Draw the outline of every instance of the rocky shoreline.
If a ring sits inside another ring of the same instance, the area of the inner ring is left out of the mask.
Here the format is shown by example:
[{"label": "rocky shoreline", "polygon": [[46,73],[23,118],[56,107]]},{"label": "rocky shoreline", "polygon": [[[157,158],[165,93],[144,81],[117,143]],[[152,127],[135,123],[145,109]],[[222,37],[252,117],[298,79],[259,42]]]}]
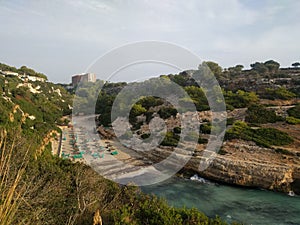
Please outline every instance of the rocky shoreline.
[{"label": "rocky shoreline", "polygon": [[[300,194],[300,161],[298,156],[286,156],[278,153],[271,149],[258,147],[253,143],[248,143],[241,141],[224,143],[222,150],[227,152],[225,155],[216,154],[209,167],[203,171],[199,170],[199,166],[202,159],[201,150],[197,156],[193,156],[180,172],[177,175],[188,178],[195,174],[197,174],[206,179],[226,184],[254,188],[258,188],[287,193],[292,192],[296,194]],[[154,163],[156,162],[160,162],[171,154],[172,150],[171,148],[163,148],[147,153],[145,156]]]},{"label": "rocky shoreline", "polygon": [[[263,127],[275,127],[287,133],[293,137],[294,141],[292,144],[279,148],[275,146],[270,148],[261,147],[250,141],[236,140],[232,140],[224,142],[219,152],[214,154],[214,156],[208,168],[202,171],[199,167],[200,163],[204,160],[211,160],[202,156],[205,149],[205,144],[198,144],[190,160],[179,173],[184,176],[190,176],[197,174],[201,177],[210,180],[231,185],[236,185],[244,187],[259,188],[280,192],[289,193],[291,192],[300,195],[300,155],[299,149],[300,137],[300,125],[288,125],[277,123],[275,124],[267,124]],[[170,156],[174,150],[172,147],[160,146],[151,151],[137,151],[139,161],[142,161],[145,167],[155,165]],[[128,150],[127,164],[129,158],[136,159],[135,151],[129,148],[124,148]],[[116,147],[120,148],[120,142]],[[184,153],[181,155],[184,157]]]}]

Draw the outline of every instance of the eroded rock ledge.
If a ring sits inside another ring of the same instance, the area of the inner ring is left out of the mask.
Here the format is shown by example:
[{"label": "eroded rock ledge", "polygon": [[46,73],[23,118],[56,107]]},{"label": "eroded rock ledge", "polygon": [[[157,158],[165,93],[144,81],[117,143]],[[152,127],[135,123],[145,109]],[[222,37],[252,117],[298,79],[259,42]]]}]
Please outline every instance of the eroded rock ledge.
[{"label": "eroded rock ledge", "polygon": [[[255,143],[235,140],[234,141],[223,143],[222,151],[227,153],[225,155],[215,154],[215,158],[211,162],[209,166],[206,170],[202,171],[198,168],[203,157],[202,155],[204,146],[200,146],[194,154],[190,161],[185,165],[184,169],[196,173],[205,178],[229,184],[250,187],[255,187],[282,192],[287,192],[292,191],[300,195],[300,161],[298,155],[285,155],[278,153],[272,149],[259,147],[254,144]],[[160,162],[171,154],[172,150],[171,148],[166,147],[157,149],[145,155],[154,162]]]}]

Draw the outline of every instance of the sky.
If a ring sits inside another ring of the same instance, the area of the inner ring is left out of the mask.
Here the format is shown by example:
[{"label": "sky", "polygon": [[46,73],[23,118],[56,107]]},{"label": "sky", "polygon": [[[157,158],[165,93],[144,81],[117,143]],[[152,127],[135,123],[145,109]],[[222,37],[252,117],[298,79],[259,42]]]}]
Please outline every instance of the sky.
[{"label": "sky", "polygon": [[[91,63],[97,58],[111,50],[129,43],[150,40],[169,42],[183,47],[195,53],[201,60],[218,62],[223,68],[241,64],[247,68],[252,63],[257,61],[261,62],[271,59],[278,61],[284,67],[290,66],[294,61],[300,61],[300,19],[300,1],[296,0],[170,0],[55,0],[48,1],[27,0],[0,0],[0,62],[18,67],[25,65],[47,75],[50,81],[57,82],[70,83],[72,75],[85,72]],[[158,66],[157,69],[143,68],[152,74],[173,72],[171,68]],[[100,71],[93,71],[99,76]]]}]

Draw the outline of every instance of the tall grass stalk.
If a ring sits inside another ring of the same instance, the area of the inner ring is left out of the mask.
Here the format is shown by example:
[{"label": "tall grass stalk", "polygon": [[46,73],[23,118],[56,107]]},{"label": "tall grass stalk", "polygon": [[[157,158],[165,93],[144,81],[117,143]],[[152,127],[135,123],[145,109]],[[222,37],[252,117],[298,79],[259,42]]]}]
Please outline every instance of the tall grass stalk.
[{"label": "tall grass stalk", "polygon": [[14,155],[16,155],[16,136],[14,136],[13,140],[9,143],[7,134],[6,130],[0,130],[0,225],[5,225],[16,224],[16,219],[15,217],[18,209],[22,201],[22,198],[26,190],[26,185],[21,183],[21,179],[24,174],[27,163],[26,161],[28,150],[25,154],[23,159],[19,166],[15,167]]}]

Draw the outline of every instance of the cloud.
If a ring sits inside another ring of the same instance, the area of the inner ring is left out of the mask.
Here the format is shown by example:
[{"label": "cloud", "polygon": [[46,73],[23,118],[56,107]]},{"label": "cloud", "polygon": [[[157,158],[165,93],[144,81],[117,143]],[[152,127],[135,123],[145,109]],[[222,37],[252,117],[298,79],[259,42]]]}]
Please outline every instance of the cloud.
[{"label": "cloud", "polygon": [[[269,57],[276,58],[288,65],[288,60],[298,60],[296,52],[300,51],[298,43],[300,31],[298,15],[300,15],[300,2],[289,0],[284,2],[278,1],[269,1],[229,0],[225,1],[211,0],[200,1],[196,0],[183,1],[169,0],[162,1],[154,0],[112,0],[70,0],[60,1],[54,0],[52,1],[27,1],[25,5],[18,1],[11,1],[3,2],[0,7],[0,20],[6,22],[1,24],[0,43],[1,50],[0,59],[10,63],[14,65],[23,61],[31,65],[40,65],[43,72],[51,74],[50,79],[57,81],[62,80],[66,81],[74,70],[70,69],[72,64],[78,70],[85,70],[84,63],[100,55],[113,48],[130,42],[146,40],[161,40],[179,44],[198,54],[201,58],[214,60],[227,67],[237,63],[250,64],[252,60]],[[45,59],[51,59],[59,72],[55,72],[54,68],[46,64]],[[63,67],[61,62],[68,59],[68,68]],[[43,54],[43,60],[39,59]]]}]

